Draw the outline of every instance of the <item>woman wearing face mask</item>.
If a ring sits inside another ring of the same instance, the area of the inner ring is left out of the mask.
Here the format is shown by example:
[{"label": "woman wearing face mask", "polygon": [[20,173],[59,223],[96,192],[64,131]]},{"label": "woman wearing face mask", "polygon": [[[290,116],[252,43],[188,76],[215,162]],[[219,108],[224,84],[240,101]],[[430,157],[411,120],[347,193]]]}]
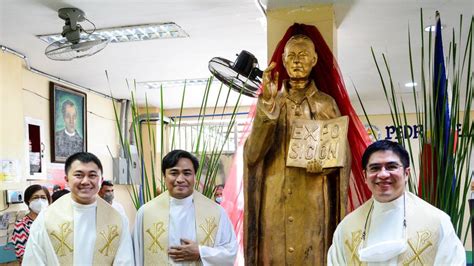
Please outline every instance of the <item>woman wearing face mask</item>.
[{"label": "woman wearing face mask", "polygon": [[39,213],[43,210],[50,204],[51,200],[50,194],[48,190],[40,185],[35,184],[30,186],[25,190],[24,195],[24,202],[28,205],[29,209],[29,213],[24,217],[16,222],[15,225],[11,240],[15,246],[15,251],[17,259],[21,263],[25,248],[29,235],[30,227],[33,222],[36,218]]},{"label": "woman wearing face mask", "polygon": [[214,195],[214,199],[217,204],[221,204],[221,203],[223,199],[223,195],[224,185],[220,184],[216,186],[215,189]]}]

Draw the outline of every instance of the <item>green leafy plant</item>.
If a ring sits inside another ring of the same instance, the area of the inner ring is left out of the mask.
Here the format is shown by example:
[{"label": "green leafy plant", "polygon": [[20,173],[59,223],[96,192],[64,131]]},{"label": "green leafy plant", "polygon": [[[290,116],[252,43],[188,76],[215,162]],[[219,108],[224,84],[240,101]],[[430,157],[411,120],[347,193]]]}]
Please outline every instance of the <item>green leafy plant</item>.
[{"label": "green leafy plant", "polygon": [[[463,23],[461,15],[460,19],[458,36],[453,29],[446,64],[447,79],[446,87],[442,87],[440,80],[433,80],[437,73],[441,73],[441,68],[434,63],[433,35],[429,33],[428,41],[425,40],[423,25],[423,10],[420,14],[421,59],[419,63],[420,75],[416,80],[414,70],[416,66],[413,59],[410,29],[408,31],[410,74],[413,83],[417,80],[420,84],[421,89],[418,95],[413,84],[412,89],[417,124],[422,126],[423,131],[418,143],[420,154],[413,154],[414,143],[403,135],[403,126],[408,126],[407,117],[408,113],[402,100],[398,99],[391,73],[391,69],[385,54],[382,54],[382,60],[378,59],[373,49],[372,54],[389,108],[393,125],[397,128],[396,135],[397,141],[405,146],[412,156],[411,160],[412,170],[408,185],[410,190],[422,198],[445,212],[450,216],[457,234],[465,243],[471,222],[463,225],[468,194],[473,174],[470,164],[472,160],[474,129],[471,115],[473,95],[473,62],[472,58],[473,46],[473,16],[470,20],[470,25],[467,36],[463,35],[462,27]],[[441,102],[443,107],[449,104],[449,118],[448,123],[439,117],[436,107]],[[364,113],[371,127],[370,119],[357,92]],[[450,92],[452,97],[442,97],[440,91],[445,90]],[[413,159],[416,155],[420,161],[417,166]]]},{"label": "green leafy plant", "polygon": [[[159,195],[158,184],[161,190],[165,192],[166,188],[161,170],[157,175],[157,166],[158,162],[156,146],[156,123],[159,122],[160,140],[160,154],[159,163],[167,151],[166,146],[172,150],[176,148],[176,136],[181,128],[182,117],[186,92],[186,82],[183,89],[179,114],[177,118],[165,123],[163,95],[163,87],[160,88],[160,106],[158,119],[152,117],[151,108],[145,95],[145,106],[139,107],[136,101],[136,83],[131,90],[131,123],[132,139],[135,144],[142,170],[140,178],[141,184],[132,185],[129,192],[134,205],[137,209],[147,202]],[[222,154],[225,144],[235,125],[241,94],[234,105],[229,122],[222,122],[212,137],[205,122],[219,115],[218,106],[224,87],[220,85],[218,96],[213,106],[208,102],[213,78],[210,77],[205,87],[198,117],[198,135],[194,142],[193,152],[200,161],[200,166],[196,173],[196,183],[195,188],[211,199],[213,195],[216,177],[219,170],[219,159]],[[131,165],[131,141],[125,138],[121,130],[123,126],[120,121],[118,108],[114,102],[114,108],[116,123],[120,138],[120,145],[124,152],[129,164],[129,170]],[[230,89],[229,87],[220,116],[222,117],[229,103]],[[209,117],[206,112],[211,109],[213,110]],[[145,146],[146,140],[150,147]],[[171,135],[170,140],[165,136]],[[203,168],[207,169],[204,174]]]}]

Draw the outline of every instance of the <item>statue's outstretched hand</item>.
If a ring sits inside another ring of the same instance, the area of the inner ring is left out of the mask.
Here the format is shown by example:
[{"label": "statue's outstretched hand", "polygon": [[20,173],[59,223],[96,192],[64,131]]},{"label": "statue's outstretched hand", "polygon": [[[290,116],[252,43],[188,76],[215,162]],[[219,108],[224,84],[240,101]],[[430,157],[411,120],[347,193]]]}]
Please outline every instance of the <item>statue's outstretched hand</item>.
[{"label": "statue's outstretched hand", "polygon": [[276,66],[275,62],[271,62],[267,69],[264,70],[262,78],[263,79],[262,86],[263,91],[262,93],[262,97],[266,104],[273,106],[274,104],[275,98],[278,92],[278,88],[279,74],[277,71],[272,79],[272,71],[275,67]]}]

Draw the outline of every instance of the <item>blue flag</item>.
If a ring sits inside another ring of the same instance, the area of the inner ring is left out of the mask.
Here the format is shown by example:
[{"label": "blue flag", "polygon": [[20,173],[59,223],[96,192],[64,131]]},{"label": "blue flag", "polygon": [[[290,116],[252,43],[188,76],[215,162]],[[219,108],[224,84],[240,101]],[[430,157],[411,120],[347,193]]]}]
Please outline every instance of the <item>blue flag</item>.
[{"label": "blue flag", "polygon": [[[443,48],[441,30],[441,21],[439,12],[436,12],[436,24],[435,41],[434,52],[433,95],[435,102],[435,129],[438,131],[432,133],[437,134],[436,139],[437,140],[435,144],[441,146],[443,162],[446,162],[448,153],[448,148],[450,136],[450,119],[448,98],[446,73]],[[442,164],[440,170],[442,171],[437,175],[444,175],[446,164]]]}]

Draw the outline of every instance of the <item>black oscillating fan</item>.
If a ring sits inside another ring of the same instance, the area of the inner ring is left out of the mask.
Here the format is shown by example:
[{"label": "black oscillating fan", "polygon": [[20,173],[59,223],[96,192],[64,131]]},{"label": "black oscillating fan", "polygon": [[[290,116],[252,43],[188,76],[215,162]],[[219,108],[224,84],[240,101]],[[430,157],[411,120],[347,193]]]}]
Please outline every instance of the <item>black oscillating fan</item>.
[{"label": "black oscillating fan", "polygon": [[233,62],[224,58],[219,57],[215,57],[210,60],[208,67],[211,73],[220,81],[232,89],[249,97],[257,97],[258,90],[262,81],[262,76],[263,72],[258,68],[258,62],[253,54],[244,50],[239,54],[237,55],[237,59]]}]

